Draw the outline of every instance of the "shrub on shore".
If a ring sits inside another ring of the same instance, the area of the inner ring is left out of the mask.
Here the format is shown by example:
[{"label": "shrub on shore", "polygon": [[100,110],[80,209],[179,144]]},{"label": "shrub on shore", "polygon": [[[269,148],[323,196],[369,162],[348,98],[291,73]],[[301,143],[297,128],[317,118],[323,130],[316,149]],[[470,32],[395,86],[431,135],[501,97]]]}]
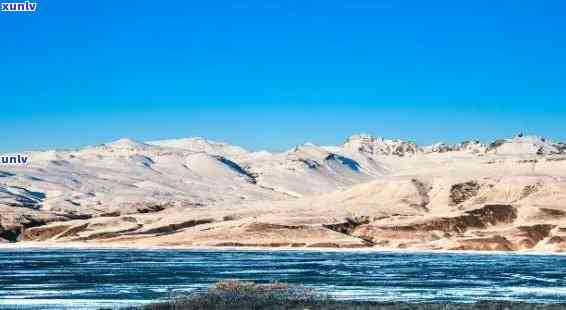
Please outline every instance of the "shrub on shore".
[{"label": "shrub on shore", "polygon": [[144,310],[180,310],[213,309],[302,309],[304,305],[316,305],[324,302],[328,299],[323,295],[319,294],[312,290],[298,285],[291,285],[284,283],[276,282],[268,284],[258,284],[251,282],[229,280],[219,282],[205,292],[189,294],[190,295],[174,297],[169,301],[147,305],[137,309]]},{"label": "shrub on shore", "polygon": [[230,280],[219,282],[205,292],[185,295],[171,298],[171,300],[125,310],[248,310],[339,310],[343,309],[362,310],[501,310],[561,310],[566,309],[566,304],[536,304],[513,302],[484,301],[474,304],[451,304],[447,303],[423,304],[401,303],[397,302],[391,303],[385,303],[365,301],[337,301],[303,286],[293,285],[278,282],[267,284]]}]

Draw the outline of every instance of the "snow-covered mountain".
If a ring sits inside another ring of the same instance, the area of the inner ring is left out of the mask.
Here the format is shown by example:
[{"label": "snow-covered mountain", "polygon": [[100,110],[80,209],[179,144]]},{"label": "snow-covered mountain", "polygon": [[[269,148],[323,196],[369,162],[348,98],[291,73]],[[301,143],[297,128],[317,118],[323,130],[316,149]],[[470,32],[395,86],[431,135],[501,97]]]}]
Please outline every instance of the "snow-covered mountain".
[{"label": "snow-covered mountain", "polygon": [[[305,240],[314,235],[322,244],[330,239],[356,246],[378,238],[391,225],[398,227],[410,218],[411,229],[423,229],[418,223],[422,216],[463,216],[487,204],[524,205],[519,211],[523,224],[548,223],[542,212],[566,213],[566,146],[540,137],[522,135],[485,145],[476,140],[450,145],[441,143],[421,148],[412,142],[360,134],[351,136],[340,146],[323,146],[307,143],[279,153],[249,151],[238,146],[195,138],[142,142],[126,139],[75,150],[55,150],[40,152],[27,152],[29,164],[25,166],[0,166],[0,240],[99,240],[101,235],[110,238],[133,238],[138,235],[148,244],[171,244],[153,236],[153,232],[170,232],[181,245],[202,238],[202,243],[211,244],[211,236],[189,234],[184,240],[177,234],[199,223],[215,223],[224,237],[241,234],[229,240],[258,237],[253,230],[263,226],[257,234],[263,234],[267,228],[276,240],[288,238],[287,230],[293,230]],[[340,235],[354,230],[361,222],[370,225],[357,232],[358,237]],[[469,225],[457,218],[455,225]],[[273,229],[275,224],[291,228]],[[215,244],[222,244],[215,234]]]}]

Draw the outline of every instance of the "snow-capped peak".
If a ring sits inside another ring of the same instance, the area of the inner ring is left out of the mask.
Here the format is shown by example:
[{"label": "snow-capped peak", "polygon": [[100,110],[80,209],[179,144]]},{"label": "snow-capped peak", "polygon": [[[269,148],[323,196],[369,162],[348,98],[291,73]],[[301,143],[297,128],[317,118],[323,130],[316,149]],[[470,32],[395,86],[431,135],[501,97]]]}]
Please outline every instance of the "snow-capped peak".
[{"label": "snow-capped peak", "polygon": [[110,147],[114,149],[123,149],[138,150],[145,149],[149,147],[149,145],[127,138],[123,138],[109,143],[104,144],[104,146]]},{"label": "snow-capped peak", "polygon": [[562,150],[559,143],[555,143],[542,137],[531,135],[526,135],[520,134],[511,139],[501,139],[495,141],[489,145],[488,152],[490,152],[501,155],[509,155],[530,154],[545,155],[561,153]]},{"label": "snow-capped peak", "polygon": [[419,153],[420,151],[419,147],[414,143],[397,139],[392,140],[390,139],[385,139],[381,137],[375,137],[368,134],[356,134],[347,139],[347,140],[342,146],[345,150],[352,151],[356,151],[367,154],[374,155],[393,155],[400,156],[413,155]]},{"label": "snow-capped peak", "polygon": [[458,151],[464,152],[475,153],[481,153],[485,152],[486,146],[478,140],[473,140],[469,141],[465,141],[460,143],[454,144],[448,144],[441,142],[427,146],[422,148],[425,154],[432,153],[442,153]]},{"label": "snow-capped peak", "polygon": [[148,144],[163,147],[179,149],[194,152],[202,152],[214,155],[233,157],[243,156],[249,153],[246,149],[238,146],[234,146],[229,144],[212,141],[199,137],[194,137],[190,138],[172,139],[147,142]]}]

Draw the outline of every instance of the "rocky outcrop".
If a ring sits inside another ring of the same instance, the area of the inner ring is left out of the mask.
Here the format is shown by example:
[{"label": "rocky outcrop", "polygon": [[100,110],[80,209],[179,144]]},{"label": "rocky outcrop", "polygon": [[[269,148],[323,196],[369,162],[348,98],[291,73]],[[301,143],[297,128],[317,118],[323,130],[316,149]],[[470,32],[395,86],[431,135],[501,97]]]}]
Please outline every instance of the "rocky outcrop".
[{"label": "rocky outcrop", "polygon": [[72,220],[64,222],[55,222],[44,225],[29,228],[24,230],[20,238],[21,241],[78,241],[97,240],[109,238],[136,231],[143,226],[135,217],[124,216],[116,218],[112,217],[99,217],[88,220]]},{"label": "rocky outcrop", "polygon": [[156,227],[152,227],[145,229],[141,229],[136,233],[141,234],[160,234],[158,235],[166,234],[170,234],[178,231],[183,229],[192,227],[205,224],[213,223],[215,221],[212,219],[202,219],[198,220],[192,220],[184,221],[179,223],[175,223],[164,225],[160,225]]},{"label": "rocky outcrop", "polygon": [[477,196],[480,189],[480,184],[476,181],[470,181],[468,182],[456,184],[451,187],[450,194],[450,201],[452,205],[458,205],[468,200],[473,197]]},{"label": "rocky outcrop", "polygon": [[462,215],[451,217],[446,217],[423,219],[418,218],[402,221],[398,224],[394,222],[390,224],[386,224],[378,221],[364,225],[360,225],[353,230],[352,235],[372,242],[376,244],[390,246],[395,243],[397,247],[413,243],[419,243],[435,241],[443,238],[447,238],[464,233],[471,230],[477,230],[486,229],[501,224],[511,224],[517,217],[517,209],[510,205],[486,205],[484,207],[466,212]]},{"label": "rocky outcrop", "polygon": [[483,238],[473,238],[458,240],[457,245],[448,249],[453,250],[462,250],[471,251],[469,250],[478,251],[511,251],[514,249],[512,243],[504,237],[497,235],[489,237]]},{"label": "rocky outcrop", "polygon": [[69,221],[73,219],[73,214],[56,214],[48,212],[44,212],[33,210],[21,210],[18,212],[9,211],[6,207],[0,207],[0,238],[1,238],[10,242],[16,242],[22,240],[22,236],[27,230],[46,225],[50,223]]},{"label": "rocky outcrop", "polygon": [[410,247],[413,245],[424,244],[447,237],[447,234],[441,231],[427,231],[412,229],[405,227],[398,229],[391,227],[386,227],[369,224],[367,225],[362,225],[356,228],[352,233],[352,235],[375,245],[375,246],[389,248],[405,248]]},{"label": "rocky outcrop", "polygon": [[394,227],[394,229],[403,230],[432,231],[440,231],[450,233],[461,233],[471,229],[484,229],[491,225],[496,225],[502,223],[506,224],[511,223],[517,216],[516,209],[509,205],[487,205],[482,208],[466,212],[462,215],[453,217],[448,217],[434,218],[427,220],[419,220],[410,225]]},{"label": "rocky outcrop", "polygon": [[351,235],[354,230],[358,227],[365,224],[368,224],[370,221],[368,217],[362,217],[356,218],[348,217],[345,222],[333,224],[327,224],[322,226],[337,232],[349,235]]},{"label": "rocky outcrop", "polygon": [[398,139],[392,140],[376,137],[366,134],[352,135],[341,147],[347,150],[356,151],[364,154],[373,155],[384,155],[388,156],[390,155],[402,157],[416,154],[421,151],[415,143],[399,140]]},{"label": "rocky outcrop", "polygon": [[464,237],[452,240],[452,245],[448,248],[455,250],[474,250],[485,251],[489,250],[506,251],[513,251],[528,250],[536,248],[548,238],[555,225],[545,224],[527,226],[518,226],[502,230],[486,231],[477,231],[472,233],[478,237]]},{"label": "rocky outcrop", "polygon": [[538,208],[538,212],[531,216],[532,220],[543,221],[562,220],[566,219],[566,211],[556,209],[546,208]]},{"label": "rocky outcrop", "polygon": [[557,251],[562,252],[566,251],[566,227],[557,227],[552,231],[546,240],[546,243],[539,247],[543,250]]},{"label": "rocky outcrop", "polygon": [[420,204],[415,207],[417,207],[427,212],[429,212],[429,208],[427,207],[430,202],[430,198],[429,194],[432,189],[432,186],[424,182],[417,179],[412,179],[411,181],[417,190],[418,193],[421,199],[421,203]]},{"label": "rocky outcrop", "polygon": [[515,228],[512,234],[508,237],[514,244],[514,249],[519,250],[526,249],[530,249],[534,248],[537,244],[549,236],[551,231],[557,226],[549,224],[537,224],[539,225],[525,226],[520,226]]},{"label": "rocky outcrop", "polygon": [[412,226],[415,230],[432,231],[441,231],[451,233],[461,233],[471,229],[484,229],[490,226],[501,224],[511,224],[517,217],[517,212],[516,208],[510,205],[487,205],[481,208],[464,212],[463,215],[452,217],[446,217],[429,220],[422,223],[418,223]]},{"label": "rocky outcrop", "polygon": [[49,225],[44,225],[42,226],[29,228],[24,230],[20,237],[20,241],[45,241],[55,239],[59,236],[65,237],[74,233],[80,231],[84,229],[89,225],[86,223],[74,227],[72,222],[59,222]]}]

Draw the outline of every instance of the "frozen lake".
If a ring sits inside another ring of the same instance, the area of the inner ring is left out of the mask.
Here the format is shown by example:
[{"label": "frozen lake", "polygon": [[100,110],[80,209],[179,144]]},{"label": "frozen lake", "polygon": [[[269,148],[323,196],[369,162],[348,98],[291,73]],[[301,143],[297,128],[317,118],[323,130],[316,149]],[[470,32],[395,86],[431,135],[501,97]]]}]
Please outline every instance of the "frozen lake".
[{"label": "frozen lake", "polygon": [[480,300],[500,300],[538,302],[566,302],[566,256],[556,255],[382,252],[347,251],[319,251],[157,250],[47,249],[0,249],[0,308],[17,307],[23,309],[39,306],[43,309],[117,307],[122,305],[141,304],[165,297],[172,293],[205,289],[212,283],[225,279],[237,279],[260,282],[280,281],[305,285],[340,299],[351,299],[381,301],[436,302],[472,302]]}]

